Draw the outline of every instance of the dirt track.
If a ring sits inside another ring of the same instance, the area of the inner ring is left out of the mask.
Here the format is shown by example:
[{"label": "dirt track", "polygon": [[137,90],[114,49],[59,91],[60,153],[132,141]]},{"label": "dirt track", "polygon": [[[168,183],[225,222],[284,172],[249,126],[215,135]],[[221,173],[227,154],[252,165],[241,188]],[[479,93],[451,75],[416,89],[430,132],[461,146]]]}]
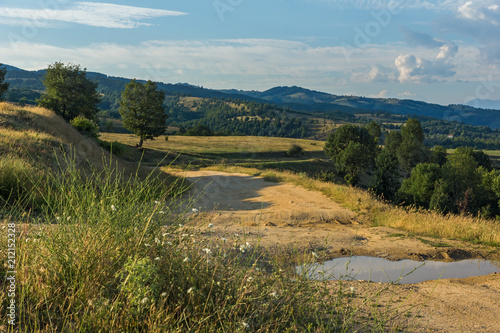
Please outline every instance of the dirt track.
[{"label": "dirt track", "polygon": [[[491,249],[450,240],[443,240],[452,247],[436,248],[398,230],[389,228],[373,227],[359,223],[358,216],[353,212],[332,201],[322,194],[289,184],[266,182],[262,178],[239,174],[232,174],[210,171],[193,171],[180,174],[194,183],[197,212],[192,215],[193,223],[200,221],[213,223],[216,233],[230,235],[236,233],[244,233],[249,241],[259,239],[260,245],[268,247],[293,247],[308,251],[319,251],[324,259],[350,255],[361,255],[381,257],[392,260],[407,259],[421,260],[432,258],[452,260],[472,258],[485,258],[499,260],[498,253],[492,253]],[[500,273],[479,277],[422,282],[417,284],[388,286],[388,290],[381,295],[380,303],[388,302],[396,295],[401,298],[410,295],[398,311],[413,305],[418,306],[409,312],[413,317],[418,317],[416,331],[441,332],[500,332]],[[364,282],[352,282],[357,290],[373,290],[381,286]]]}]

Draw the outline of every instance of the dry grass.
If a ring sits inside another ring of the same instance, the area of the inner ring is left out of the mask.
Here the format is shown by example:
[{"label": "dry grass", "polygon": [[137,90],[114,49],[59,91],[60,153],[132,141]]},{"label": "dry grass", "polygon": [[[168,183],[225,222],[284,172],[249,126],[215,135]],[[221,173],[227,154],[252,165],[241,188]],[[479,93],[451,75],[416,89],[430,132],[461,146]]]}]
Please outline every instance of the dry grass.
[{"label": "dry grass", "polygon": [[[176,153],[188,153],[192,154],[201,153],[213,154],[233,152],[234,153],[256,153],[283,152],[288,150],[294,143],[302,146],[306,152],[317,152],[323,150],[324,142],[311,140],[303,140],[284,138],[256,137],[252,136],[224,136],[202,137],[178,136],[170,136],[167,142],[164,136],[162,136],[152,141],[148,141],[144,142],[144,148]],[[106,141],[115,141],[129,145],[134,146],[139,142],[138,138],[134,135],[130,134],[102,133],[101,138]]]},{"label": "dry grass", "polygon": [[151,168],[142,167],[138,168],[138,164],[111,157],[109,153],[105,151],[95,142],[81,134],[54,112],[44,108],[29,106],[18,106],[8,103],[0,103],[0,151],[1,155],[19,158],[32,165],[36,164],[40,168],[48,167],[54,169],[59,168],[57,156],[63,151],[67,153],[71,152],[77,166],[84,169],[90,165],[101,170],[106,162],[112,159],[126,175],[133,176],[139,169],[139,174],[144,177],[151,172]]},{"label": "dry grass", "polygon": [[469,216],[449,215],[444,216],[435,212],[423,210],[408,209],[388,204],[379,200],[366,191],[356,188],[320,181],[301,175],[289,172],[281,172],[274,170],[263,171],[253,168],[234,167],[221,165],[206,169],[236,173],[243,173],[271,178],[275,181],[281,181],[295,184],[311,190],[320,191],[328,197],[364,217],[364,222],[377,226],[385,226],[407,231],[417,235],[443,238],[464,240],[474,243],[480,243],[489,245],[500,246],[500,223],[495,220]]}]

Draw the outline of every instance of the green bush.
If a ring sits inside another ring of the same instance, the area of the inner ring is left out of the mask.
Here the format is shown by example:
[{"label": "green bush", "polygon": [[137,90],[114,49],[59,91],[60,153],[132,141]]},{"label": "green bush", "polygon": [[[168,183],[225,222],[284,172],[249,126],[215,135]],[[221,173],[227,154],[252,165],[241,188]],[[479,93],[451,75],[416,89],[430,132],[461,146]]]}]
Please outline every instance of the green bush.
[{"label": "green bush", "polygon": [[287,151],[287,155],[290,157],[296,157],[301,155],[304,154],[304,149],[300,146],[296,144],[295,144]]},{"label": "green bush", "polygon": [[78,116],[70,121],[70,124],[77,130],[84,135],[89,137],[93,139],[98,139],[99,137],[99,126],[93,121],[81,116]]}]

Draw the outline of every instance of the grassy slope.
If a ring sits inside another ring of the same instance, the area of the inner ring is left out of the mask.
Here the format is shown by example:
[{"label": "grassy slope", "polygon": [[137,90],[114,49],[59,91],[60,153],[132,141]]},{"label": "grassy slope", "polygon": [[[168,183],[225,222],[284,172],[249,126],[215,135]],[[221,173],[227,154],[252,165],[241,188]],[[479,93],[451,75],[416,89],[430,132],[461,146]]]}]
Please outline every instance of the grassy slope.
[{"label": "grassy slope", "polygon": [[[61,156],[62,152],[74,154],[75,163],[80,168],[86,169],[90,166],[103,170],[104,164],[109,162],[111,158],[110,154],[104,150],[95,142],[82,135],[60,117],[53,112],[44,108],[28,106],[22,107],[13,105],[9,103],[0,103],[0,159],[5,162],[22,164],[27,168],[42,169],[59,169],[60,160],[57,156]],[[113,161],[126,176],[133,176],[137,172],[144,178],[151,172],[151,168],[138,167],[137,161],[141,158],[138,152],[139,158],[133,161],[125,161],[119,158],[113,157]],[[164,179],[168,180],[168,175],[164,175]]]}]

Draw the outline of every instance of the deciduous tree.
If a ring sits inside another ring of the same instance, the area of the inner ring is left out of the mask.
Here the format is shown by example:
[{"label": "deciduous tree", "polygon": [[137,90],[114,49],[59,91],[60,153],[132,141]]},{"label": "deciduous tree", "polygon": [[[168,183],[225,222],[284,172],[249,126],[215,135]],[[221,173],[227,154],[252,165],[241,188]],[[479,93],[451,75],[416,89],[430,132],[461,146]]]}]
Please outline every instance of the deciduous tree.
[{"label": "deciduous tree", "polygon": [[100,101],[100,97],[97,91],[97,83],[90,81],[87,77],[86,69],[81,69],[79,65],[70,64],[66,65],[60,62],[56,62],[48,67],[43,81],[46,91],[38,101],[39,105],[52,110],[63,117],[67,121],[71,120],[78,116],[82,116],[91,120],[96,120],[96,115],[98,111],[98,105]]},{"label": "deciduous tree", "polygon": [[124,123],[124,127],[131,131],[140,138],[139,147],[142,147],[144,140],[151,140],[165,133],[166,127],[166,121],[168,118],[165,107],[163,104],[165,97],[165,92],[158,89],[156,83],[149,81],[143,84],[133,79],[127,85],[122,93],[120,103],[120,113]]}]

